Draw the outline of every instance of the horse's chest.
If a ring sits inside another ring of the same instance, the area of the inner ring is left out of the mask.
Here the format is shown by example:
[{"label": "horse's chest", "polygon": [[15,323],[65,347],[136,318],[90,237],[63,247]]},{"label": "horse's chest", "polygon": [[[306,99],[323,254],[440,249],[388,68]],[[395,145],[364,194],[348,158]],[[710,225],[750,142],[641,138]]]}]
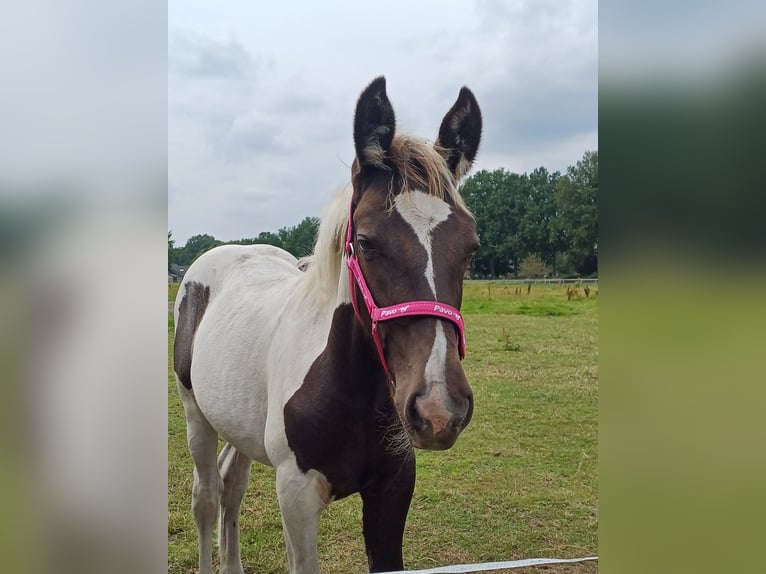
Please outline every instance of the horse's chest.
[{"label": "horse's chest", "polygon": [[331,484],[332,495],[338,499],[360,491],[386,467],[383,463],[387,458],[385,443],[382,436],[381,425],[377,422],[375,413],[369,409],[357,408],[328,397],[322,398],[298,391],[285,406],[285,432],[290,448],[295,454],[299,468],[305,473],[312,469],[321,472]]}]

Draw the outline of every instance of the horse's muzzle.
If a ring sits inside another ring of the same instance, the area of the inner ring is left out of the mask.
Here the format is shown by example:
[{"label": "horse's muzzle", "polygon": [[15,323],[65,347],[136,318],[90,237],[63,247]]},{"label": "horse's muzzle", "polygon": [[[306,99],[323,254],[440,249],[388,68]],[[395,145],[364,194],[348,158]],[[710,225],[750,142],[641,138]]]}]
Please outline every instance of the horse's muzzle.
[{"label": "horse's muzzle", "polygon": [[473,411],[473,398],[471,392],[455,401],[439,388],[432,388],[428,395],[416,395],[409,398],[405,412],[406,421],[414,447],[428,450],[444,450],[453,446],[461,431],[469,424]]}]

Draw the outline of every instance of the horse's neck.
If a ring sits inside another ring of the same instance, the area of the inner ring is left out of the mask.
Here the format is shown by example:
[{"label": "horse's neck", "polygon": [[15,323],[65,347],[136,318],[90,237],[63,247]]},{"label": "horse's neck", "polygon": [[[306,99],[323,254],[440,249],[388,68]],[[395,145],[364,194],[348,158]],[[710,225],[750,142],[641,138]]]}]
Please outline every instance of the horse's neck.
[{"label": "horse's neck", "polygon": [[387,396],[387,378],[383,370],[371,337],[359,323],[351,305],[347,303],[336,308],[323,358],[328,373],[332,373],[332,386],[345,396],[365,403],[376,404],[378,409],[382,407],[379,402],[390,402]]},{"label": "horse's neck", "polygon": [[[349,281],[349,273],[344,254],[340,266],[335,307],[327,342],[322,358],[328,371],[334,374],[334,385],[347,396],[353,396],[359,399],[380,401],[382,396],[387,402],[387,377],[382,368],[371,335],[367,333],[359,322],[352,308]],[[382,387],[384,393],[379,392]]]}]

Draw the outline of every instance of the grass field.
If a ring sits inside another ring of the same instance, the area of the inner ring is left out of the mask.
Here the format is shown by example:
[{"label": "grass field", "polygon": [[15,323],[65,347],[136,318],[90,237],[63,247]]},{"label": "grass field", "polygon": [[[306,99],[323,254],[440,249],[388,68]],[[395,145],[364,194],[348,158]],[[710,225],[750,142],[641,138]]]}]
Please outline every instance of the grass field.
[{"label": "grass field", "polygon": [[[597,554],[597,403],[598,310],[596,297],[585,298],[582,291],[569,302],[564,286],[533,285],[530,293],[515,294],[518,286],[493,282],[466,282],[463,307],[468,345],[464,366],[475,395],[475,416],[452,449],[440,452],[417,451],[418,476],[405,534],[404,559],[408,569],[428,568],[440,565],[540,557],[583,557]],[[196,531],[190,509],[192,463],[186,447],[183,411],[169,364],[169,535],[169,573],[182,574],[197,572]],[[272,469],[255,464],[243,506],[241,523],[242,553],[246,573],[274,574],[288,571]],[[353,574],[367,572],[361,528],[361,501],[357,495],[330,505],[323,515],[319,544],[323,574]],[[598,571],[595,561],[581,564],[528,568],[506,572],[589,573]],[[172,348],[172,315],[169,315],[169,348]],[[169,298],[174,298],[176,286],[169,286]]]}]

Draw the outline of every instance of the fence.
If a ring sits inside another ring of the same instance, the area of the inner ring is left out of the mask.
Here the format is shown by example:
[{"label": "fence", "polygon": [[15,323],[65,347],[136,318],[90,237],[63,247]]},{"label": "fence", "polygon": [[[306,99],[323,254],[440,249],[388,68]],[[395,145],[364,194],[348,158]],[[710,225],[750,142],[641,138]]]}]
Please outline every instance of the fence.
[{"label": "fence", "polygon": [[535,558],[502,562],[492,562],[476,564],[467,564],[451,565],[421,570],[414,570],[390,572],[384,574],[447,574],[468,573],[489,571],[493,570],[523,568],[539,565],[543,565],[569,563],[575,563],[598,560],[597,555],[588,557],[571,559],[549,558]]},{"label": "fence", "polygon": [[473,283],[487,283],[498,284],[521,285],[526,285],[530,283],[537,284],[593,284],[598,285],[598,278],[546,278],[548,279],[540,278],[538,279],[466,279],[466,281]]}]

